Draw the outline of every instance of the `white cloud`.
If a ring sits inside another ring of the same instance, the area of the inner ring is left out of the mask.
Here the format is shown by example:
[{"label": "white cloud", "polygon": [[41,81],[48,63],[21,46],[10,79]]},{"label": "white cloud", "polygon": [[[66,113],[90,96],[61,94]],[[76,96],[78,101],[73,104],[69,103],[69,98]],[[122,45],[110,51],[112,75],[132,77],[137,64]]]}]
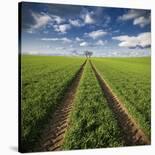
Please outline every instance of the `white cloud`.
[{"label": "white cloud", "polygon": [[71,28],[70,24],[64,24],[60,25],[55,25],[53,26],[55,31],[57,32],[66,33],[68,29],[69,30]]},{"label": "white cloud", "polygon": [[74,20],[70,19],[69,18],[69,23],[74,26],[76,27],[80,27],[84,25],[84,23],[83,25],[79,19]]},{"label": "white cloud", "polygon": [[79,42],[83,41],[84,40],[78,37],[76,37],[75,40]]},{"label": "white cloud", "polygon": [[66,43],[71,43],[72,41],[72,40],[65,37],[61,38],[43,38],[40,40],[47,41],[62,41]]},{"label": "white cloud", "polygon": [[94,39],[96,39],[104,36],[108,33],[102,30],[95,30],[97,31],[93,31],[89,33],[87,33],[85,34]]},{"label": "white cloud", "polygon": [[52,19],[58,24],[60,24],[66,21],[65,20],[65,19],[60,17],[60,16],[55,15],[51,15]]},{"label": "white cloud", "polygon": [[151,18],[150,17],[146,18],[144,16],[140,16],[142,17],[139,17],[135,19],[134,18],[133,24],[136,25],[140,25],[138,26],[143,27],[149,24],[151,20]]},{"label": "white cloud", "polygon": [[65,37],[61,39],[63,41],[67,43],[71,43],[72,41],[72,40]]},{"label": "white cloud", "polygon": [[125,15],[124,13],[121,17],[120,15],[118,19],[120,20],[123,20],[124,21],[133,19],[140,16],[142,12],[138,10],[129,10]]},{"label": "white cloud", "polygon": [[88,46],[88,43],[87,42],[84,42],[80,43],[80,46]]},{"label": "white cloud", "polygon": [[143,33],[138,34],[140,35],[134,36],[130,36],[126,35],[113,37],[112,39],[118,40],[121,42],[118,44],[120,47],[135,48],[137,47],[144,48],[151,46],[151,33],[149,32],[145,32]]},{"label": "white cloud", "polygon": [[95,23],[95,21],[91,16],[91,14],[87,13],[85,16],[84,22],[87,24],[91,24]]},{"label": "white cloud", "polygon": [[116,30],[114,30],[113,33],[119,33],[121,31],[118,29]]},{"label": "white cloud", "polygon": [[89,12],[87,11],[89,10],[85,10],[85,11],[81,16],[81,17],[84,21],[84,24],[94,24],[95,23],[95,19],[93,18],[94,14],[94,12],[93,11]]},{"label": "white cloud", "polygon": [[106,44],[107,42],[108,41],[98,40],[96,43],[96,45],[102,46]]},{"label": "white cloud", "polygon": [[27,32],[32,33],[33,33],[34,30],[41,28],[46,25],[47,25],[48,22],[52,20],[50,16],[44,13],[45,14],[40,14],[32,12],[31,13],[31,14],[34,20],[34,25],[31,25]]},{"label": "white cloud", "polygon": [[57,47],[54,49],[59,50],[65,50],[67,48],[63,47]]},{"label": "white cloud", "polygon": [[[45,13],[43,13],[43,12],[39,14],[40,13],[31,12],[31,16],[33,17],[34,23],[35,24],[29,26],[31,27],[26,31],[29,33],[33,33],[34,31],[43,27],[50,23],[51,24],[52,22],[52,26],[55,21],[56,24],[60,24],[64,22],[65,20],[65,19],[55,15],[49,15]],[[62,25],[60,28],[60,31],[63,31],[64,29],[64,28]]]},{"label": "white cloud", "polygon": [[149,14],[149,17],[147,13],[145,12],[147,11],[139,10],[130,10],[125,14],[123,15],[118,17],[118,19],[124,21],[133,20],[133,25],[140,25],[138,26],[143,27],[149,24],[150,24],[151,19]]}]

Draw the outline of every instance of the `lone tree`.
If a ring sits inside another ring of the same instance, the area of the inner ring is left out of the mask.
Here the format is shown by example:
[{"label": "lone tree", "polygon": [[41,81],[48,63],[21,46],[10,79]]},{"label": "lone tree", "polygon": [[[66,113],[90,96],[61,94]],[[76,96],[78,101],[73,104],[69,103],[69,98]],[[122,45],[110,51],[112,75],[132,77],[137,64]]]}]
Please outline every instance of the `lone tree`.
[{"label": "lone tree", "polygon": [[89,51],[84,51],[84,55],[88,58],[90,58],[93,54],[93,52]]}]

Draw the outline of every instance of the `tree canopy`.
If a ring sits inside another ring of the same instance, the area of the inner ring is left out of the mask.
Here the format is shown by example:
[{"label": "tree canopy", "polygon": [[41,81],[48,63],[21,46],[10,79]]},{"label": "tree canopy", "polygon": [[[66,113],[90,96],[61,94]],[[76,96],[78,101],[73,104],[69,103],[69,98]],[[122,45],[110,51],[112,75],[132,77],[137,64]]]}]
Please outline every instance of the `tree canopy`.
[{"label": "tree canopy", "polygon": [[87,58],[92,56],[93,54],[93,52],[89,51],[84,51],[84,54]]}]

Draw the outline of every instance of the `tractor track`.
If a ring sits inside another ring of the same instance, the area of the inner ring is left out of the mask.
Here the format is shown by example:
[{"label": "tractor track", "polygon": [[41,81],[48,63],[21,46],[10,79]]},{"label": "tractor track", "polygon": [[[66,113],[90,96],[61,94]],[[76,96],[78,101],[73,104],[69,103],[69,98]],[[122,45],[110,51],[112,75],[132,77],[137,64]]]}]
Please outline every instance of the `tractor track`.
[{"label": "tractor track", "polygon": [[113,92],[109,85],[107,83],[102,77],[90,60],[89,61],[89,62],[92,68],[99,83],[102,89],[103,93],[106,98],[108,102],[108,104],[110,108],[113,112],[117,120],[119,126],[122,131],[122,136],[125,142],[125,145],[129,146],[138,145],[150,145],[151,143],[149,139],[140,128],[135,121],[130,115],[124,105]]},{"label": "tractor track", "polygon": [[61,102],[57,107],[57,108],[52,116],[50,121],[45,129],[42,134],[40,139],[35,148],[33,151],[33,152],[40,151],[38,152],[47,151],[57,151],[61,150],[61,147],[63,143],[65,132],[66,132],[69,125],[69,118],[73,105],[73,103],[78,86],[84,69],[85,63],[86,65],[87,59],[82,65],[77,73],[76,73],[75,77],[72,82],[65,94],[64,97]]}]

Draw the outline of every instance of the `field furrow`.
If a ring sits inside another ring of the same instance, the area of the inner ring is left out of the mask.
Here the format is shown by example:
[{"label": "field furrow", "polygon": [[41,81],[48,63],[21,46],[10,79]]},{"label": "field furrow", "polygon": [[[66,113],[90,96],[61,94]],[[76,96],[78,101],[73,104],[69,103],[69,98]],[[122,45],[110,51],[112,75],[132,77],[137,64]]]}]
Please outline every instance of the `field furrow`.
[{"label": "field furrow", "polygon": [[39,56],[22,56],[21,81],[22,85],[21,90],[21,96],[22,100],[21,107],[21,142],[22,150],[32,150],[34,144],[41,133],[42,130],[49,119],[49,115],[51,115],[59,105],[67,89],[74,78],[80,67],[84,63],[85,59],[81,58],[76,59],[71,57],[66,58],[62,57],[56,57],[58,58],[53,57]]},{"label": "field furrow", "polygon": [[67,89],[65,94],[64,97],[61,102],[62,102],[56,109],[54,113],[51,117],[50,121],[47,125],[47,126],[43,132],[43,133],[36,148],[32,151],[48,151],[61,150],[61,147],[63,143],[64,137],[64,135],[67,129],[69,121],[70,113],[72,109],[73,105],[73,103],[78,86],[83,72],[84,67],[86,62],[81,66],[81,68],[80,69],[73,80],[69,88]]},{"label": "field furrow", "polygon": [[20,149],[24,152],[49,151],[80,149],[99,148],[129,146],[142,145],[149,145],[151,141],[151,89],[150,58],[92,58],[72,57],[37,56],[32,56],[24,55],[21,59],[21,116],[20,120],[21,126],[21,145]]},{"label": "field furrow", "polygon": [[140,128],[144,131],[145,135],[151,139],[151,74],[150,59],[149,57],[145,57],[143,58],[94,58],[93,57],[92,62],[95,66],[103,78],[108,84],[113,91],[123,103],[124,105],[127,109],[129,113],[134,119],[137,123]]},{"label": "field furrow", "polygon": [[109,109],[108,104],[105,98],[102,93],[101,89],[93,71],[89,63],[87,63],[78,89],[75,100],[70,122],[69,127],[65,135],[65,141],[64,139],[63,149],[67,150],[70,149],[80,149],[95,148],[123,146],[124,145],[124,141],[121,134],[120,129],[117,124],[117,122],[111,110]]},{"label": "field furrow", "polygon": [[137,124],[133,118],[129,115],[128,111],[125,107],[123,103],[121,103],[117,96],[114,93],[105,80],[104,80],[90,60],[90,63],[95,74],[98,80],[108,102],[110,107],[114,113],[116,117],[121,130],[122,130],[123,135],[126,145],[132,146],[133,145],[146,145],[150,144],[149,138],[147,137]]}]

